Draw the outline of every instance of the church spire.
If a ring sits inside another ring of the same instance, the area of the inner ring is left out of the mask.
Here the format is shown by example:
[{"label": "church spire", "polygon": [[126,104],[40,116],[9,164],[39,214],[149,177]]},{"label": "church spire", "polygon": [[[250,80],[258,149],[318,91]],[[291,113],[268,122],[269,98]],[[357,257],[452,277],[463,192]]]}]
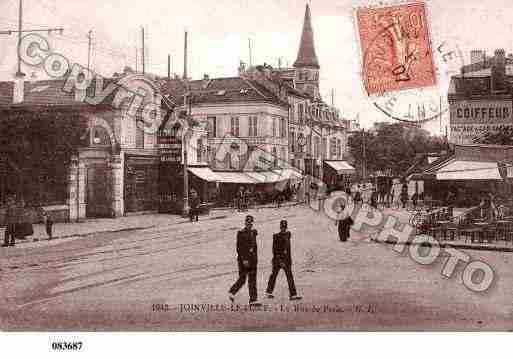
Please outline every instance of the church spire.
[{"label": "church spire", "polygon": [[310,67],[318,69],[320,68],[316,54],[315,49],[313,31],[311,23],[311,15],[309,6],[307,3],[305,14],[300,46],[297,58],[294,64],[294,67]]}]

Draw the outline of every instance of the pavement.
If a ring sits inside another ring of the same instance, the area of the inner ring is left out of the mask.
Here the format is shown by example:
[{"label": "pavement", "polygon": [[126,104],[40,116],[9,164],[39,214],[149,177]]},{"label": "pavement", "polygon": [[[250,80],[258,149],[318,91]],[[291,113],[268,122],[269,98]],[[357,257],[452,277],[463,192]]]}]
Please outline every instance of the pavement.
[{"label": "pavement", "polygon": [[[32,248],[55,245],[60,243],[94,235],[146,229],[154,227],[176,224],[181,224],[190,222],[190,220],[179,215],[152,213],[153,214],[130,215],[122,217],[110,218],[85,219],[78,222],[56,223],[53,226],[53,238],[49,241],[44,224],[33,224],[34,234],[23,239],[16,239],[16,247],[27,248]],[[214,220],[233,215],[236,211],[230,208],[215,208],[207,215],[200,215],[202,220]],[[277,207],[269,203],[268,205],[260,205],[255,208],[257,211]],[[292,202],[287,202],[281,205],[285,208],[298,205],[298,203]],[[10,248],[0,247],[0,253],[4,250],[9,250]]]},{"label": "pavement", "polygon": [[[491,265],[496,275],[495,284],[485,293],[475,293],[466,288],[462,281],[463,265],[459,264],[450,279],[440,275],[446,256],[429,266],[416,263],[407,255],[399,255],[388,245],[372,242],[368,232],[351,232],[350,242],[339,243],[335,222],[323,214],[301,205],[279,208],[266,208],[244,212],[227,212],[223,215],[201,218],[197,224],[158,215],[140,216],[145,219],[133,222],[143,229],[96,233],[72,240],[56,240],[45,246],[4,248],[0,253],[0,329],[11,331],[83,331],[242,330],[513,330],[513,307],[511,296],[513,289],[512,253],[467,250],[468,255]],[[258,310],[248,309],[248,295],[246,286],[238,293],[234,304],[228,300],[228,289],[237,277],[235,235],[248,213],[256,217],[255,227],[258,231],[258,290],[263,306]],[[273,301],[262,297],[271,271],[272,237],[282,219],[287,219],[292,233],[293,270],[297,287],[304,300],[290,303],[284,274],[279,274]]]}]

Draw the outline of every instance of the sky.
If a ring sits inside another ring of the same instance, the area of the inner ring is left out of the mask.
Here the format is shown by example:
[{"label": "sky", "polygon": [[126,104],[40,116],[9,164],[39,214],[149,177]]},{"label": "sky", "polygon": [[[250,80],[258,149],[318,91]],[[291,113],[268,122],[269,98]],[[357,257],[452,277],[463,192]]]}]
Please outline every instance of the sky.
[{"label": "sky", "polygon": [[[375,98],[370,98],[364,91],[361,73],[361,53],[354,16],[356,7],[373,4],[369,1],[353,0],[215,0],[145,0],[23,0],[24,29],[56,27],[64,27],[64,33],[40,33],[47,37],[53,51],[63,54],[72,62],[87,65],[88,40],[87,33],[92,29],[93,41],[91,67],[100,74],[109,76],[128,65],[135,69],[136,55],[141,62],[141,27],[144,26],[146,35],[146,71],[167,76],[167,55],[172,55],[172,73],[183,74],[183,34],[186,29],[189,34],[189,75],[197,79],[208,73],[210,77],[236,76],[240,60],[249,63],[248,39],[252,39],[252,64],[268,63],[276,67],[280,57],[282,66],[292,65],[297,55],[306,2],[310,3],[317,54],[321,67],[320,78],[321,94],[327,102],[331,103],[330,91],[334,90],[334,102],[346,119],[358,118],[363,127],[370,127],[374,122],[393,121],[374,106]],[[437,87],[399,95],[400,113],[440,98],[445,111],[450,71],[458,70],[460,64],[468,63],[470,49],[485,49],[489,55],[497,48],[504,48],[506,53],[513,52],[513,45],[507,42],[513,32],[513,17],[509,16],[513,6],[508,0],[470,0],[449,2],[442,0],[426,1],[431,40],[438,73]],[[0,35],[0,80],[11,80],[16,69],[16,35]],[[18,0],[0,0],[0,30],[17,29]],[[461,51],[462,56],[450,64],[444,63],[436,50],[441,44]],[[423,127],[434,134],[443,133],[448,122],[448,113],[443,111],[442,118],[435,118]],[[44,79],[44,73],[37,68],[23,67],[30,79]]]}]

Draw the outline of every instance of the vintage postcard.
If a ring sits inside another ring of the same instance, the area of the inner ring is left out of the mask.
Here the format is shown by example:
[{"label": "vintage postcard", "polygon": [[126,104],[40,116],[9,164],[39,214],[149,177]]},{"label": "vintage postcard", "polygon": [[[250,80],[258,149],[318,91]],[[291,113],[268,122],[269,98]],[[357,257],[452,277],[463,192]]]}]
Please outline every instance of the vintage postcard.
[{"label": "vintage postcard", "polygon": [[[378,1],[342,0],[180,1],[90,0],[86,2],[55,0],[1,0],[0,11],[0,330],[7,332],[147,331],[509,331],[513,329],[513,60],[511,4],[501,1]],[[67,340],[54,342],[52,351],[81,351],[82,342]]]}]

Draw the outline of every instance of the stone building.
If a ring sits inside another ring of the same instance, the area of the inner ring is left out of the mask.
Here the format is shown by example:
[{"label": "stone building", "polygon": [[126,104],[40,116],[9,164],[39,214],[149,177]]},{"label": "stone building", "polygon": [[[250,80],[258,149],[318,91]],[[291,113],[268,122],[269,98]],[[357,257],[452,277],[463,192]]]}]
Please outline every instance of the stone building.
[{"label": "stone building", "polygon": [[[21,79],[0,84],[0,115],[4,120],[11,121],[44,115],[51,121],[76,121],[82,124],[79,142],[71,144],[61,163],[57,163],[40,178],[29,179],[21,186],[13,186],[13,180],[7,183],[6,178],[18,178],[24,173],[38,173],[37,163],[27,168],[18,168],[22,162],[11,161],[8,147],[1,147],[5,171],[9,174],[2,182],[2,202],[9,193],[22,197],[31,205],[41,205],[61,220],[74,220],[93,217],[110,217],[159,210],[159,179],[160,157],[157,139],[157,129],[162,120],[171,113],[173,105],[167,100],[163,101],[158,85],[152,78],[139,74],[127,73],[119,76],[106,79],[97,76],[81,81],[91,81],[87,86],[79,86],[80,80],[71,77],[60,79],[37,81],[25,81]],[[45,142],[45,134],[33,138]],[[52,162],[53,158],[45,158],[43,162]],[[32,158],[35,154],[27,154],[25,158]],[[62,138],[63,143],[69,139]]]}]

